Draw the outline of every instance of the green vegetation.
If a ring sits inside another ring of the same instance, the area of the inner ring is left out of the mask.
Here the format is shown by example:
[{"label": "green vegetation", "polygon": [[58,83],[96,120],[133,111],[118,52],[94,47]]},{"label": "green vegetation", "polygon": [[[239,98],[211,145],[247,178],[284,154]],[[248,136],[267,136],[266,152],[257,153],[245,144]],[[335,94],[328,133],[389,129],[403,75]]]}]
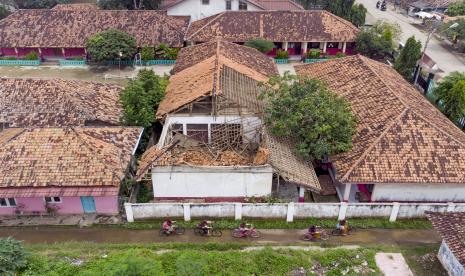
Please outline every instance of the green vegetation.
[{"label": "green vegetation", "polygon": [[86,45],[87,51],[90,56],[92,61],[100,62],[103,61],[120,59],[123,60],[131,60],[134,56],[137,50],[136,45],[136,40],[128,34],[118,30],[108,30],[96,34],[89,38]]},{"label": "green vegetation", "polygon": [[406,80],[411,81],[413,80],[413,76],[417,62],[421,57],[422,53],[421,52],[421,41],[417,41],[414,36],[410,36],[405,45],[401,50],[399,55],[395,61],[394,67],[396,71],[400,73]]},{"label": "green vegetation", "polygon": [[358,27],[365,25],[365,19],[367,11],[365,7],[361,4],[356,4],[354,0],[298,0],[303,5],[305,9],[323,9],[328,11],[351,22]]},{"label": "green vegetation", "polygon": [[126,9],[133,10],[138,10],[142,9],[149,10],[154,10],[159,8],[161,3],[161,0],[98,0],[97,3],[101,9],[114,10]]},{"label": "green vegetation", "polygon": [[0,20],[6,17],[10,14],[10,11],[4,6],[0,4]]},{"label": "green vegetation", "polygon": [[155,55],[157,58],[158,59],[175,60],[177,58],[179,51],[179,49],[175,48],[171,48],[167,46],[168,45],[162,43],[157,47],[155,51]]},{"label": "green vegetation", "polygon": [[465,74],[458,72],[453,72],[441,80],[438,86],[434,91],[436,102],[440,109],[451,121],[456,122],[465,116]]},{"label": "green vegetation", "polygon": [[312,59],[316,59],[320,58],[321,52],[321,51],[317,49],[313,49],[309,51],[306,54],[307,58]]},{"label": "green vegetation", "polygon": [[18,271],[26,267],[27,262],[26,259],[28,254],[20,242],[12,238],[9,237],[5,238],[0,238],[0,275],[15,275],[17,271]]},{"label": "green vegetation", "polygon": [[153,194],[150,188],[148,187],[151,187],[150,183],[145,183],[141,182],[139,187],[139,191],[137,195],[137,202],[140,203],[144,203],[149,202],[152,198],[153,200]]},{"label": "green vegetation", "polygon": [[363,4],[354,4],[351,8],[350,18],[349,21],[351,21],[355,26],[360,27],[364,25],[365,23],[367,10],[364,6]]},{"label": "green vegetation", "polygon": [[[317,218],[297,219],[291,223],[287,223],[284,219],[278,220],[248,219],[244,218],[244,222],[250,223],[259,229],[305,229],[312,225],[318,225],[327,229],[334,229],[337,222],[337,218]],[[357,228],[362,229],[380,228],[381,229],[430,229],[431,225],[429,221],[425,219],[412,219],[398,220],[395,222],[389,222],[388,218],[352,218],[348,220],[351,225]],[[157,229],[161,228],[162,220],[152,220],[148,221],[138,221],[133,223],[129,223],[121,225],[111,226],[95,226],[98,227],[122,227],[130,229],[136,229],[140,230],[145,229]],[[213,219],[215,227],[223,229],[233,229],[238,228],[240,221],[236,221],[233,219]],[[200,222],[200,219],[187,222],[181,219],[177,221],[178,225],[188,229],[193,228]]]},{"label": "green vegetation", "polygon": [[269,85],[264,86],[265,90],[264,94],[268,101],[266,109],[265,121],[274,135],[281,136],[294,137],[297,141],[295,150],[303,157],[311,160],[315,159],[320,160],[325,156],[347,151],[352,147],[352,136],[355,131],[356,121],[350,110],[349,103],[343,98],[330,91],[325,84],[316,80],[297,80],[295,77],[288,74],[283,77],[270,78]]},{"label": "green vegetation", "polygon": [[248,41],[243,45],[254,48],[263,53],[267,53],[271,51],[272,51],[275,46],[273,42],[271,41],[260,39],[253,39]]},{"label": "green vegetation", "polygon": [[288,59],[289,55],[288,51],[282,50],[278,50],[276,54],[276,57],[274,58],[279,59]]},{"label": "green vegetation", "polygon": [[392,54],[394,49],[394,41],[397,41],[401,33],[400,26],[397,24],[393,24],[387,23],[383,21],[377,21],[370,29],[363,30],[358,33],[357,40],[357,52],[374,59],[380,60],[384,59]]},{"label": "green vegetation", "polygon": [[39,54],[37,52],[33,51],[25,55],[23,59],[26,60],[38,60],[39,58]]},{"label": "green vegetation", "polygon": [[[125,245],[85,244],[78,246],[67,244],[58,244],[47,246],[31,246],[30,250],[35,254],[29,259],[28,267],[19,275],[162,275],[286,275],[303,268],[304,272],[311,274],[340,275],[345,271],[349,275],[369,275],[378,272],[374,259],[375,250],[367,249],[334,249],[307,251],[300,250],[264,248],[247,252],[236,250],[240,249],[235,245],[224,247],[218,244],[211,244],[207,247],[194,244],[179,244],[185,248],[172,251],[168,250],[161,254],[153,251],[158,246],[148,245]],[[73,265],[72,260],[79,260],[83,264]],[[214,248],[223,247],[219,250]]]},{"label": "green vegetation", "polygon": [[141,59],[144,61],[153,60],[155,57],[155,49],[152,47],[148,46],[144,46],[141,50]]},{"label": "green vegetation", "polygon": [[446,11],[446,14],[450,16],[460,16],[465,15],[465,1],[463,0],[462,1],[458,1],[449,5]]},{"label": "green vegetation", "polygon": [[[459,19],[442,24],[439,28],[439,32],[445,34],[446,37],[456,45],[457,49],[461,52],[465,52],[465,19],[461,18],[463,19]],[[456,27],[452,28],[449,27],[454,24],[458,24]]]},{"label": "green vegetation", "polygon": [[12,0],[10,1],[5,1],[6,3],[11,5],[17,9],[48,9],[53,7],[57,4],[65,4],[71,2],[68,0]]},{"label": "green vegetation", "polygon": [[168,77],[159,77],[151,70],[140,70],[136,80],[130,81],[126,86],[121,95],[121,101],[123,105],[124,112],[123,113],[122,122],[126,125],[135,126],[150,127],[155,121],[155,113],[161,100],[164,96],[165,90],[168,83]]}]

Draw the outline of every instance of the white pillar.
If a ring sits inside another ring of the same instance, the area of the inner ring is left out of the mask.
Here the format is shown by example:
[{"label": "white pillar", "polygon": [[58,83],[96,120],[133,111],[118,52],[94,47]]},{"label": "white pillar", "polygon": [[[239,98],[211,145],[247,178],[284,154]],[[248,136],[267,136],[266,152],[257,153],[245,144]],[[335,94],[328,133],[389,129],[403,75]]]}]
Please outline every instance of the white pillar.
[{"label": "white pillar", "polygon": [[394,202],[393,204],[393,208],[392,208],[389,220],[391,222],[395,222],[397,218],[400,207],[400,204],[398,202]]},{"label": "white pillar", "polygon": [[346,214],[348,206],[348,203],[344,202],[341,202],[340,205],[339,213],[338,218],[338,220],[342,220],[346,218]]},{"label": "white pillar", "polygon": [[124,203],[125,210],[126,216],[128,222],[134,222],[134,217],[132,208],[132,204],[130,203]]},{"label": "white pillar", "polygon": [[348,202],[349,200],[351,189],[352,184],[345,184],[345,187],[343,197],[343,201]]},{"label": "white pillar", "polygon": [[283,48],[286,52],[288,49],[288,42],[283,42]]},{"label": "white pillar", "polygon": [[183,211],[184,217],[184,221],[189,221],[191,220],[190,205],[189,203],[185,203],[184,205],[183,203],[183,207],[184,213]]},{"label": "white pillar", "polygon": [[65,48],[61,48],[62,54],[64,58],[65,56]]},{"label": "white pillar", "polygon": [[323,53],[326,53],[327,47],[327,42],[323,42]]},{"label": "white pillar", "polygon": [[14,50],[16,54],[16,56],[19,56],[19,52],[17,48],[15,46]]},{"label": "white pillar", "polygon": [[342,51],[345,55],[346,51],[347,43],[345,42],[343,42]]},{"label": "white pillar", "polygon": [[42,50],[39,46],[38,51],[38,52],[41,56],[42,53]]},{"label": "white pillar", "polygon": [[295,209],[294,202],[290,202],[289,204],[288,202],[287,218],[286,217],[287,222],[293,222],[294,211]]},{"label": "white pillar", "polygon": [[242,203],[235,203],[235,220],[242,220]]},{"label": "white pillar", "polygon": [[299,187],[299,200],[297,201],[302,202],[304,202],[305,196],[305,188],[301,187]]},{"label": "white pillar", "polygon": [[302,42],[302,48],[301,46],[302,50],[302,54],[305,55],[307,51],[307,48],[308,42]]}]

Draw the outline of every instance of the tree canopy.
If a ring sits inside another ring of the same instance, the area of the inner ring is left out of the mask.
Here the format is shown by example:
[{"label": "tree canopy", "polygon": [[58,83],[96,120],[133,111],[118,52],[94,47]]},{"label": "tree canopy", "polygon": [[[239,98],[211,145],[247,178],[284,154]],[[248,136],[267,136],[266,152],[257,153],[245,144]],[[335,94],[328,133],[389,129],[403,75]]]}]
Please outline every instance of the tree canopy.
[{"label": "tree canopy", "polygon": [[0,275],[15,275],[21,269],[25,268],[27,264],[27,258],[26,258],[28,254],[20,242],[10,237],[5,238],[0,238]]},{"label": "tree canopy", "polygon": [[139,71],[137,79],[130,82],[128,84],[123,91],[121,97],[121,101],[124,109],[122,121],[124,125],[149,127],[155,122],[155,114],[159,104],[163,98],[168,81],[168,77],[162,77],[158,76],[151,70],[144,70]]},{"label": "tree canopy", "polygon": [[350,20],[355,26],[360,27],[364,25],[365,23],[367,10],[364,6],[363,4],[354,4],[351,8],[350,16]]},{"label": "tree canopy", "polygon": [[274,47],[275,46],[273,42],[267,40],[259,39],[253,39],[248,41],[243,45],[254,48],[263,53],[267,53],[271,51]]},{"label": "tree canopy", "polygon": [[374,59],[380,60],[392,55],[394,48],[394,42],[399,38],[401,33],[400,26],[397,24],[388,23],[383,21],[378,21],[370,28],[362,30],[358,33],[356,45],[358,52],[364,55]]},{"label": "tree canopy", "polygon": [[10,14],[10,11],[4,6],[0,4],[0,20],[6,17]]},{"label": "tree canopy", "polygon": [[160,0],[99,0],[97,2],[100,8],[103,9],[112,10],[123,9],[136,10],[140,9],[153,10],[159,9],[160,5],[162,1]]},{"label": "tree canopy", "polygon": [[463,1],[458,1],[450,4],[447,9],[445,13],[449,16],[458,16],[465,15],[465,0],[461,0]]},{"label": "tree canopy", "polygon": [[[108,30],[96,34],[88,39],[87,44],[87,51],[93,61],[97,61],[114,60],[120,58],[123,60],[132,59],[135,54],[137,50],[136,44],[136,40],[129,35],[121,31],[117,30]],[[122,54],[120,57],[120,53]]]},{"label": "tree canopy", "polygon": [[353,23],[357,27],[361,26],[365,24],[365,19],[367,11],[365,7],[361,4],[355,4],[355,0],[301,0],[299,1],[305,9],[323,9],[328,11]]},{"label": "tree canopy", "polygon": [[405,79],[409,81],[413,80],[413,76],[417,62],[421,57],[421,42],[416,40],[414,36],[410,36],[405,45],[400,52],[399,56],[396,58],[394,66],[395,70],[401,74]]},{"label": "tree canopy", "polygon": [[70,2],[69,0],[13,0],[11,1],[10,1],[12,6],[13,6],[17,9],[49,9],[53,7],[57,4],[66,4]]},{"label": "tree canopy", "polygon": [[434,91],[442,111],[451,121],[456,122],[465,116],[465,73],[453,72],[441,80],[438,86]]},{"label": "tree canopy", "polygon": [[305,79],[299,80],[287,74],[283,77],[272,78],[266,86],[264,94],[267,102],[265,117],[265,121],[272,134],[279,136],[293,137],[297,142],[297,146],[295,150],[303,157],[313,159],[321,159],[325,156],[347,151],[352,148],[352,136],[355,131],[356,121],[352,113],[348,102],[329,90],[321,81]]}]

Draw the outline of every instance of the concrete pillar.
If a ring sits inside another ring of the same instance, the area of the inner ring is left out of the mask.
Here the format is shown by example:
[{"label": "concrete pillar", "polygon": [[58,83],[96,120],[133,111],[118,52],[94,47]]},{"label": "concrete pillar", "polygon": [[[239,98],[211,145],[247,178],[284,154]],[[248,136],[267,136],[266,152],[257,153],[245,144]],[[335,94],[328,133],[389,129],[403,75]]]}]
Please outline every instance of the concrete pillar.
[{"label": "concrete pillar", "polygon": [[345,187],[343,197],[343,201],[348,202],[349,200],[351,189],[352,184],[345,184]]},{"label": "concrete pillar", "polygon": [[242,220],[242,203],[235,203],[235,220]]},{"label": "concrete pillar", "polygon": [[190,205],[189,203],[185,203],[184,205],[183,203],[183,207],[184,213],[183,211],[184,217],[184,221],[189,221],[191,220]]},{"label": "concrete pillar", "polygon": [[308,42],[302,42],[302,54],[305,55],[307,51],[307,48]]},{"label": "concrete pillar", "polygon": [[17,48],[15,46],[14,50],[16,54],[16,56],[19,56],[19,52]]},{"label": "concrete pillar", "polygon": [[126,203],[124,204],[126,216],[128,222],[134,222],[134,217],[131,203]]},{"label": "concrete pillar", "polygon": [[283,48],[286,52],[288,49],[288,42],[283,42]]},{"label": "concrete pillar", "polygon": [[338,220],[342,220],[346,218],[346,214],[348,206],[348,203],[344,202],[342,202],[341,201],[340,206],[338,217]]},{"label": "concrete pillar", "polygon": [[62,54],[64,58],[65,56],[65,48],[61,48]]},{"label": "concrete pillar", "polygon": [[39,46],[38,51],[38,52],[41,56],[42,53],[42,50]]},{"label": "concrete pillar", "polygon": [[343,42],[342,51],[345,55],[346,52],[347,44],[346,42]]},{"label": "concrete pillar", "polygon": [[294,202],[290,202],[289,204],[288,202],[287,218],[286,217],[287,222],[293,222],[294,211],[295,209]]},{"label": "concrete pillar", "polygon": [[445,211],[449,212],[453,212],[455,209],[455,205],[456,207],[455,203],[451,202],[448,202],[447,210]]},{"label": "concrete pillar", "polygon": [[321,52],[326,53],[327,47],[327,42],[323,42],[323,51]]},{"label": "concrete pillar", "polygon": [[389,220],[391,222],[395,222],[397,218],[400,207],[400,204],[398,202],[394,202],[393,204],[393,208],[392,208]]},{"label": "concrete pillar", "polygon": [[304,202],[305,196],[305,188],[301,187],[299,187],[299,197],[298,201],[300,202]]}]

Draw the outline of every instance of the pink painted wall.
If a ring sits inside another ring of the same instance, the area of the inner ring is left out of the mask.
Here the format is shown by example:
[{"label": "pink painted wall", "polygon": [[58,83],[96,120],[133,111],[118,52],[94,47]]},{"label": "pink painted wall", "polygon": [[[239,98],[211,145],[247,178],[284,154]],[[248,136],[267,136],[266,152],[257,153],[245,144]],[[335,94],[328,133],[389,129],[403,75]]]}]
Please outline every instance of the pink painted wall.
[{"label": "pink painted wall", "polygon": [[342,52],[342,49],[334,48],[327,48],[326,53],[329,55],[335,55],[339,52]]},{"label": "pink painted wall", "polygon": [[18,56],[24,56],[31,52],[34,52],[39,53],[38,49],[36,48],[18,48]]},{"label": "pink painted wall", "polygon": [[0,54],[6,56],[16,56],[16,52],[15,52],[14,48],[0,48]]},{"label": "pink painted wall", "polygon": [[[82,214],[83,212],[82,204],[79,196],[75,197],[61,197],[62,202],[58,203],[50,203],[49,206],[57,206],[57,214]],[[103,196],[101,197],[94,197],[95,204],[97,213],[102,214],[117,214],[119,210],[118,209],[118,196]],[[44,197],[28,197],[26,198],[15,198],[18,206],[21,204],[24,205],[23,212],[27,214],[31,214],[33,212],[46,213],[45,202]],[[14,215],[15,213],[16,207],[0,207],[0,215]]]},{"label": "pink painted wall", "polygon": [[83,48],[66,48],[65,51],[65,56],[68,57],[81,57],[85,55],[85,49]]},{"label": "pink painted wall", "polygon": [[61,49],[51,48],[41,48],[41,51],[42,57],[52,57],[61,56]]},{"label": "pink painted wall", "polygon": [[116,196],[103,196],[101,197],[94,197],[97,213],[104,214],[117,214],[119,210],[118,209],[118,197]]}]

